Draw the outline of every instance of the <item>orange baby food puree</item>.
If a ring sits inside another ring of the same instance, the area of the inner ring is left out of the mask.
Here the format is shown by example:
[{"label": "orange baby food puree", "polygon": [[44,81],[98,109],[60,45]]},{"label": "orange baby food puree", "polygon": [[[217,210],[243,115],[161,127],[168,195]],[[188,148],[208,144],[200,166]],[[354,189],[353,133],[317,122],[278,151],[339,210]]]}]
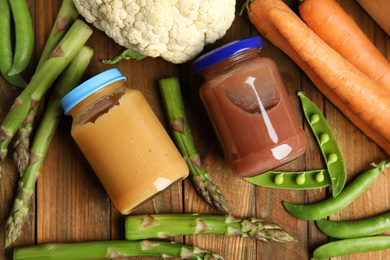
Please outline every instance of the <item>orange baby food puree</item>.
[{"label": "orange baby food puree", "polygon": [[[114,105],[105,109],[107,102],[97,102],[92,108],[96,110],[101,110],[97,117],[85,117],[82,113],[88,113],[88,108],[82,108],[84,100],[70,112],[74,118],[71,134],[101,182],[117,209],[123,214],[127,214],[140,205],[152,198],[172,184],[188,176],[188,169],[187,165],[162,125],[152,110],[140,91],[123,86],[116,94],[111,94],[110,98],[106,97],[102,100],[114,100]],[[74,110],[79,110],[77,115]]]}]

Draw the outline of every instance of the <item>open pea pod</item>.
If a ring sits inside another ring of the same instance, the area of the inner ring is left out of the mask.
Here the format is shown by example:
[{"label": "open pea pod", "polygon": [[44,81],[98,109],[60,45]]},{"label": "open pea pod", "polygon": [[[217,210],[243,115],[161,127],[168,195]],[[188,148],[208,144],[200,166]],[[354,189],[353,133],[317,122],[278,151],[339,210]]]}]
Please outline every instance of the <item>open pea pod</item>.
[{"label": "open pea pod", "polygon": [[331,185],[331,181],[328,173],[326,169],[320,169],[322,170],[317,170],[297,172],[285,172],[269,171],[259,175],[244,179],[254,184],[264,187],[282,189],[303,190],[310,189],[314,189],[326,187]]},{"label": "open pea pod", "polygon": [[330,176],[332,184],[333,192],[333,197],[337,197],[343,189],[345,185],[347,173],[346,172],[346,166],[341,150],[333,133],[328,123],[323,115],[316,105],[309,99],[305,96],[303,92],[299,92],[298,95],[301,100],[304,114],[318,142],[320,148],[325,160],[328,172]]}]

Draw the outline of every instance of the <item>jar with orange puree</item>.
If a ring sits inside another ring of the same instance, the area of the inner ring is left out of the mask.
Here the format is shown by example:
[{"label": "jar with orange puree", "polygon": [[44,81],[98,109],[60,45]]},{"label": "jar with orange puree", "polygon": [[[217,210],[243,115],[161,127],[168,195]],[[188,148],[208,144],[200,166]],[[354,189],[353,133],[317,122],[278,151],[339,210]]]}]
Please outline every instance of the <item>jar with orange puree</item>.
[{"label": "jar with orange puree", "polygon": [[235,175],[241,177],[249,177],[257,175],[277,167],[298,157],[305,152],[306,144],[306,138],[294,112],[276,65],[272,59],[260,56],[260,51],[263,44],[260,37],[247,37],[224,45],[198,58],[193,65],[194,72],[201,75],[205,78],[200,90],[200,95],[217,136],[226,159]]},{"label": "jar with orange puree", "polygon": [[116,207],[123,214],[127,214],[173,184],[187,177],[189,171],[185,161],[153,111],[140,91],[130,88],[125,85],[126,78],[116,69],[110,69],[86,81],[65,96],[61,102],[66,114],[72,116],[72,124],[71,135],[90,164]]}]

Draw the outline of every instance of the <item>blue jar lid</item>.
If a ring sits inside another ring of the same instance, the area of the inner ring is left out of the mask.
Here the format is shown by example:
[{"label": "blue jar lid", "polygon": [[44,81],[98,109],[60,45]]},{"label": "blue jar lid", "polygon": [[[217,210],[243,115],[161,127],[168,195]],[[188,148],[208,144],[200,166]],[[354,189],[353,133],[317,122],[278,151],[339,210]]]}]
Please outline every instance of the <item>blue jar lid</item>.
[{"label": "blue jar lid", "polygon": [[121,80],[126,80],[126,77],[122,76],[118,69],[111,69],[97,75],[93,77],[81,84],[71,91],[61,100],[61,104],[65,111],[65,115],[76,105],[81,101],[98,90],[114,82]]},{"label": "blue jar lid", "polygon": [[197,74],[208,67],[218,62],[237,54],[241,53],[250,49],[259,47],[263,47],[264,45],[260,37],[255,36],[253,37],[247,37],[239,39],[219,47],[203,55],[196,60],[193,64],[193,68],[195,73]]}]

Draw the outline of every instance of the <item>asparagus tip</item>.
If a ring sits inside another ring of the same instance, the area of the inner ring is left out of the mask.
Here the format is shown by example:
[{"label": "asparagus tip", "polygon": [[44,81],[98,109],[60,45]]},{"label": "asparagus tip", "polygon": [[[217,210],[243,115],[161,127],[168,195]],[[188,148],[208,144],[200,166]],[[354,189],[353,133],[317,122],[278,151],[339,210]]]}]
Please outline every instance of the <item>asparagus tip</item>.
[{"label": "asparagus tip", "polygon": [[6,234],[4,246],[4,248],[6,248],[16,241],[16,240],[19,236],[21,232],[21,225],[18,225],[13,222],[13,220],[8,220],[5,234]]}]

